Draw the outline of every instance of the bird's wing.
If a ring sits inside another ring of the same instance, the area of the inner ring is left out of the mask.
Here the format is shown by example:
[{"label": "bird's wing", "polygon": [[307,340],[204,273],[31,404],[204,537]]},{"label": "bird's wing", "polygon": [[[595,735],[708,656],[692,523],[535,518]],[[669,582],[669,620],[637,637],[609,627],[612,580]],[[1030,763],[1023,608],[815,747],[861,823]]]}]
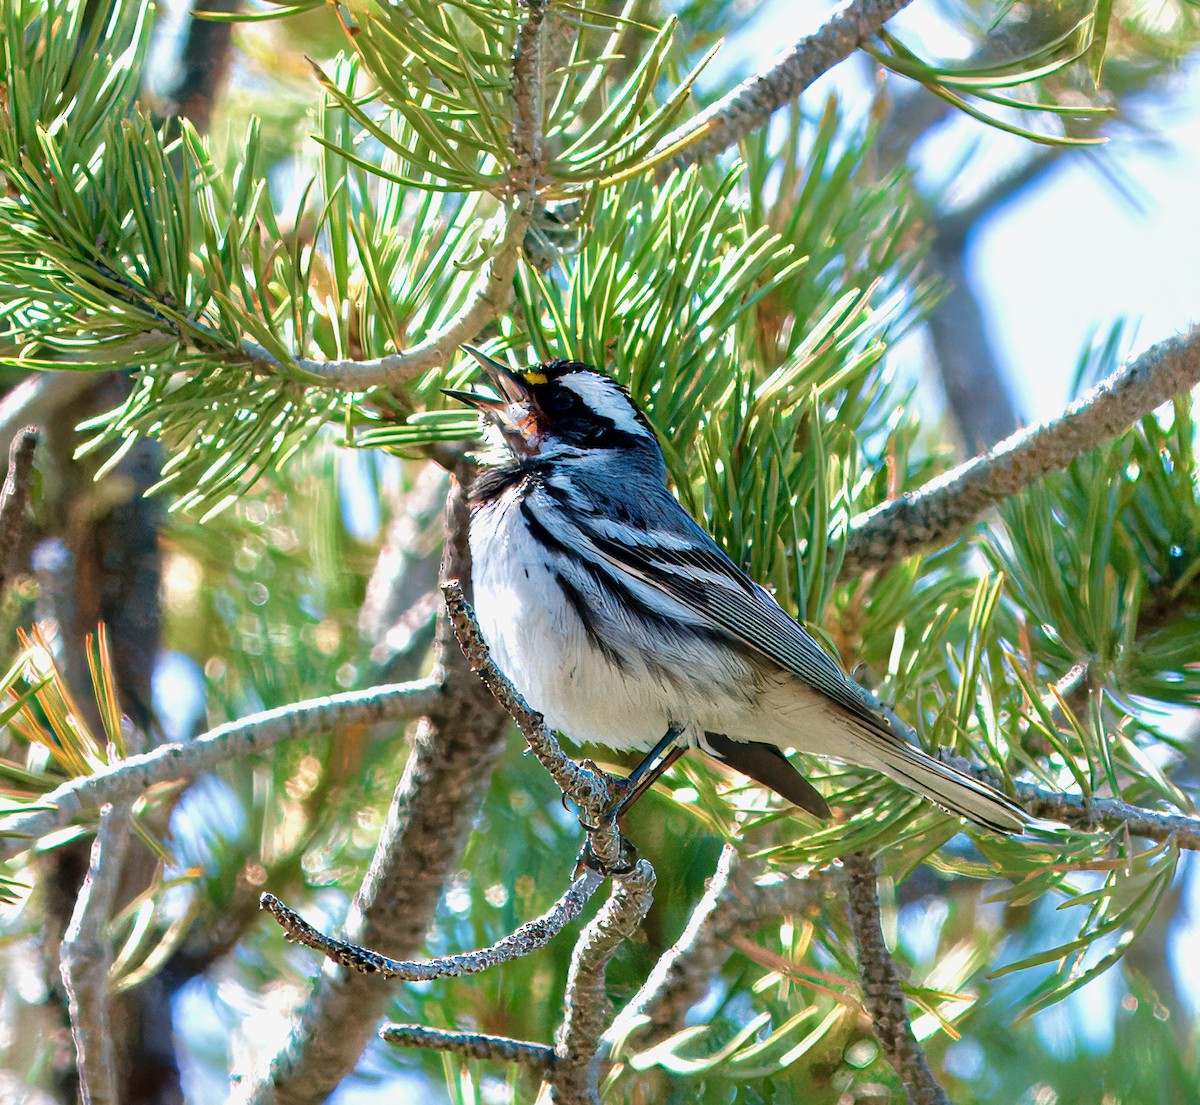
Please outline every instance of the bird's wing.
[{"label": "bird's wing", "polygon": [[600,559],[683,605],[746,648],[760,654],[875,727],[886,730],[888,725],[869,704],[865,692],[850,680],[818,643],[761,587],[744,574],[672,498],[673,509],[669,529],[614,527],[596,516],[582,520],[581,528]]}]

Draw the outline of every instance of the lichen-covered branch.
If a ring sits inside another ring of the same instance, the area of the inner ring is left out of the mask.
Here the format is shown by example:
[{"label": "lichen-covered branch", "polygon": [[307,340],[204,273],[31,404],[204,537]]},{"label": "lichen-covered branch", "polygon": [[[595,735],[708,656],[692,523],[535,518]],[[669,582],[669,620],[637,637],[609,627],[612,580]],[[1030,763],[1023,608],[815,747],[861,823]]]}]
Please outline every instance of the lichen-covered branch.
[{"label": "lichen-covered branch", "polygon": [[60,969],[67,998],[82,1105],[121,1105],[110,1016],[109,972],[112,962],[112,950],[106,932],[120,880],[130,821],[130,806],[126,804],[105,806],[101,812],[98,831],[92,846],[88,870],[60,948]]},{"label": "lichen-covered branch", "polygon": [[379,1035],[384,1041],[395,1045],[441,1051],[476,1059],[518,1064],[543,1071],[553,1067],[557,1059],[554,1049],[548,1045],[485,1034],[447,1031],[411,1024],[386,1024],[380,1030]]},{"label": "lichen-covered branch", "polygon": [[304,739],[356,724],[406,721],[430,712],[441,700],[441,688],[435,680],[427,679],[403,684],[385,685],[297,702],[223,724],[185,744],[164,744],[145,754],[133,756],[93,775],[69,780],[36,801],[37,808],[0,819],[0,860],[22,853],[41,836],[76,823],[106,803],[133,800],[156,784],[188,778],[232,759],[266,751],[283,741]]},{"label": "lichen-covered branch", "polygon": [[910,1105],[950,1105],[948,1097],[929,1069],[924,1055],[912,1031],[905,1000],[895,966],[883,936],[879,907],[874,859],[862,853],[854,853],[843,858],[847,879],[847,913],[857,946],[863,1000],[879,1044],[904,1085]]},{"label": "lichen-covered branch", "polygon": [[384,978],[413,982],[463,976],[482,972],[503,963],[524,957],[545,946],[579,915],[603,880],[603,875],[586,868],[548,911],[486,948],[420,961],[400,961],[363,947],[328,936],[315,928],[271,894],[262,894],[261,904],[283,928],[289,939],[320,952],[332,961],[365,974],[377,974]]},{"label": "lichen-covered branch", "polygon": [[851,520],[843,573],[852,574],[886,566],[906,555],[948,543],[999,501],[1017,493],[1050,472],[1064,467],[1091,449],[1109,441],[1180,392],[1185,392],[1200,382],[1200,326],[1184,334],[1159,343],[1106,378],[1070,406],[1058,418],[1014,434],[989,451],[957,467],[915,491],[885,503]]},{"label": "lichen-covered branch", "polygon": [[607,965],[621,942],[630,937],[643,920],[651,904],[656,875],[649,863],[641,859],[631,872],[614,878],[611,895],[581,935],[573,954],[564,1001],[564,1019],[557,1035],[555,1050],[557,1062],[547,1076],[552,1100],[558,1105],[599,1105],[600,1043],[611,1014],[605,987]]},{"label": "lichen-covered branch", "polygon": [[840,4],[823,26],[774,58],[766,68],[743,82],[708,108],[664,138],[657,148],[666,150],[681,143],[689,143],[677,154],[677,161],[687,164],[709,160],[767,122],[775,111],[794,100],[819,77],[850,56],[861,44],[874,36],[888,20],[912,0],[849,0]]}]

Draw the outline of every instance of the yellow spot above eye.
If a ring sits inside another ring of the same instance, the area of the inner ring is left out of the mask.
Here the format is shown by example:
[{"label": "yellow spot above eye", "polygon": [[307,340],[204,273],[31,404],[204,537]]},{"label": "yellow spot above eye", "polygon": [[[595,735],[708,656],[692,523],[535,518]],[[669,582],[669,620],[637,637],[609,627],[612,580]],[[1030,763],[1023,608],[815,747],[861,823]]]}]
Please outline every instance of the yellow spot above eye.
[{"label": "yellow spot above eye", "polygon": [[531,370],[522,373],[522,377],[527,384],[535,386],[547,383],[548,379],[547,374],[540,372]]}]

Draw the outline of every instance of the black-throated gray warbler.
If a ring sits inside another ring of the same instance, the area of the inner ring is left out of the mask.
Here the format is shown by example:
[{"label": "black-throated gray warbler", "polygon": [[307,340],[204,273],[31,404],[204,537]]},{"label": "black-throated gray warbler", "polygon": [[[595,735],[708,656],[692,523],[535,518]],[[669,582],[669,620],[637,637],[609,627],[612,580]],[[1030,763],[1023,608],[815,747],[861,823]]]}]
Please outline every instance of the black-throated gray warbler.
[{"label": "black-throated gray warbler", "polygon": [[1021,832],[1027,820],[1022,810],[996,790],[936,760],[898,736],[870,698],[792,617],[730,560],[670,494],[662,451],[648,420],[616,382],[583,363],[559,360],[517,372],[467,346],[497,394],[447,391],[484,415],[492,448],[470,493],[475,607],[481,630],[499,667],[550,725],[577,741],[642,752],[665,743],[698,747],[822,819],[831,814],[825,800],[782,754],[786,746],[879,771],[951,812],[999,832]]}]

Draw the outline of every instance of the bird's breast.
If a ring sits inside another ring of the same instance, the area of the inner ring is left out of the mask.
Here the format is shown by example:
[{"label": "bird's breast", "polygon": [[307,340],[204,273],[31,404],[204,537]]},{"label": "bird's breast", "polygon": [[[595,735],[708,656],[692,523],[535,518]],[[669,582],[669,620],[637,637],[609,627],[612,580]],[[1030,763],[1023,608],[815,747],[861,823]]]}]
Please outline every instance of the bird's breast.
[{"label": "bird's breast", "polygon": [[579,550],[573,550],[562,524],[550,531],[555,505],[530,499],[529,489],[514,489],[474,510],[470,531],[476,614],[495,662],[547,722],[575,740],[620,748],[649,748],[674,721],[689,727],[695,736],[722,723],[737,724],[752,702],[756,680],[750,665],[733,650],[707,643],[681,622],[673,628],[671,612],[664,607],[649,620],[605,583],[606,575]]}]

